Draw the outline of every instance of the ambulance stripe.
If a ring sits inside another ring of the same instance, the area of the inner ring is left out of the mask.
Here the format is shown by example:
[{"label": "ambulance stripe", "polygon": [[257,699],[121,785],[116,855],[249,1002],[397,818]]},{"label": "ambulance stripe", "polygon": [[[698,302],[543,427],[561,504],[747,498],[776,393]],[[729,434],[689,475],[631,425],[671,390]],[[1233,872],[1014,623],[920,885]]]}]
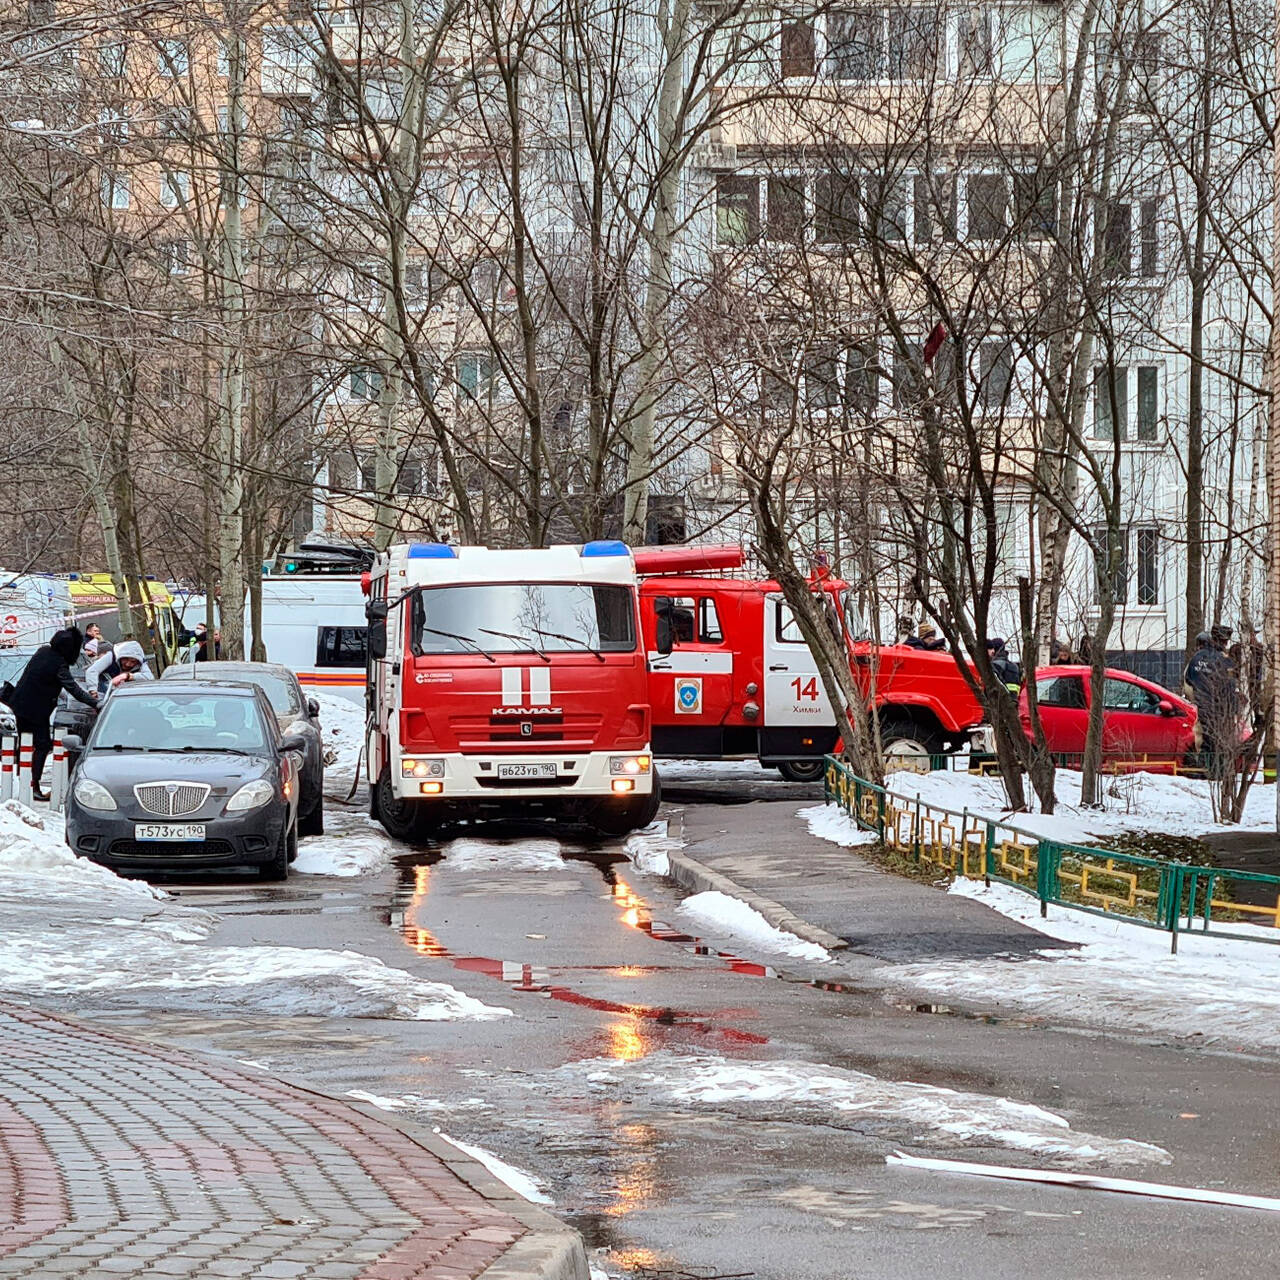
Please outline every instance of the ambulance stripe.
[{"label": "ambulance stripe", "polygon": [[513,667],[503,667],[501,671],[502,685],[502,701],[504,705],[520,706],[522,701],[521,682],[521,669]]},{"label": "ambulance stripe", "polygon": [[547,666],[528,668],[530,693],[529,706],[545,706],[551,704],[551,692],[550,671]]}]

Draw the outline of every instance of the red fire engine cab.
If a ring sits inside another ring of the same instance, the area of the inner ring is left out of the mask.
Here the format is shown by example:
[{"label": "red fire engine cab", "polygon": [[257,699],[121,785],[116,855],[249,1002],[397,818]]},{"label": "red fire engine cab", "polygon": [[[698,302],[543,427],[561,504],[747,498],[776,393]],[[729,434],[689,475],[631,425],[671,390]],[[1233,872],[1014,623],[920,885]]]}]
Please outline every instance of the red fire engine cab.
[{"label": "red fire engine cab", "polygon": [[641,647],[635,562],[626,544],[601,540],[578,546],[509,551],[434,543],[397,544],[378,557],[367,579],[369,634],[367,765],[373,815],[396,839],[422,838],[446,817],[538,812],[581,819],[615,835],[653,821],[661,789],[652,757],[645,655]]},{"label": "red fire engine cab", "polygon": [[[661,758],[719,759],[755,757],[793,781],[812,781],[822,776],[823,758],[839,741],[836,719],[812,655],[776,582],[727,575],[745,562],[737,545],[638,549],[642,625],[648,657],[654,752]],[[855,675],[877,712],[886,755],[916,762],[962,745],[985,716],[950,654],[846,641]],[[816,577],[812,589],[825,593],[833,624],[847,637],[842,601],[848,585],[832,577]]]}]

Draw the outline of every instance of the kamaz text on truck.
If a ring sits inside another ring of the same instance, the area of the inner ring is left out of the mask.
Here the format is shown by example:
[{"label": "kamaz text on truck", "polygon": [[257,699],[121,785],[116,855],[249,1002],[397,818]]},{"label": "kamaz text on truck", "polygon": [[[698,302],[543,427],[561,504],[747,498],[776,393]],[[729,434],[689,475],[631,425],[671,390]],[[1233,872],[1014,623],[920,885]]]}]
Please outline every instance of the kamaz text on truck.
[{"label": "kamaz text on truck", "polygon": [[[745,561],[740,546],[656,547],[635,552],[641,579],[641,613],[649,662],[654,751],[659,758],[723,759],[756,757],[795,782],[821,778],[824,754],[836,747],[840,731],[815,661],[776,582],[730,575]],[[846,641],[856,680],[876,712],[887,756],[915,763],[964,744],[985,714],[950,654]],[[833,627],[848,636],[842,600],[848,586],[834,577],[814,577],[813,589],[824,594]]]},{"label": "kamaz text on truck", "polygon": [[508,551],[433,543],[398,544],[377,558],[368,579],[369,722],[367,748],[372,813],[394,838],[425,837],[445,818],[538,812],[585,821],[615,835],[651,822],[661,793],[652,757],[647,677],[640,633],[635,563],[623,543],[604,541],[584,545]]}]

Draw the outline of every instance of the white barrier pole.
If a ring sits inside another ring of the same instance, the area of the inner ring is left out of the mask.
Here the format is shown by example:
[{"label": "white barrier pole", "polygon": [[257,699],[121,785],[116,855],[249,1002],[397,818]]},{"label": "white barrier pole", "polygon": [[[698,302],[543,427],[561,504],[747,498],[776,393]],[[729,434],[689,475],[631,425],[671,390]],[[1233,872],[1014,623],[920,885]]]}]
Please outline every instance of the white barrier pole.
[{"label": "white barrier pole", "polygon": [[53,739],[52,759],[52,770],[48,792],[50,799],[50,807],[53,811],[62,809],[66,796],[67,770],[67,758],[61,735],[59,732]]},{"label": "white barrier pole", "polygon": [[14,775],[16,748],[16,737],[6,735],[0,738],[0,800],[10,800],[14,794],[15,780]]},{"label": "white barrier pole", "polygon": [[15,797],[20,803],[30,806],[33,802],[31,773],[33,745],[32,734],[22,734],[19,739],[18,760]]}]

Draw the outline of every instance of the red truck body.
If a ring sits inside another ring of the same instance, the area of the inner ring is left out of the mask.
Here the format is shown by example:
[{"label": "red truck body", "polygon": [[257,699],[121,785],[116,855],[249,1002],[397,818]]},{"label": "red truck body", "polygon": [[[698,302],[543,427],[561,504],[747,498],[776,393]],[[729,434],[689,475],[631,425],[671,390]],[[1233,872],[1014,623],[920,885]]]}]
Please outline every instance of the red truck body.
[{"label": "red truck body", "polygon": [[[712,759],[755,757],[798,780],[820,776],[822,755],[834,749],[840,734],[815,663],[776,581],[721,575],[743,564],[742,548],[717,546],[642,550],[637,552],[643,637],[648,657],[654,752],[661,757]],[[904,647],[849,643],[850,662],[861,687],[877,711],[886,748],[899,755],[932,755],[960,745],[984,719],[983,711],[950,655]],[[812,590],[826,594],[829,610],[843,630],[845,583],[834,578],[814,578]]]}]

